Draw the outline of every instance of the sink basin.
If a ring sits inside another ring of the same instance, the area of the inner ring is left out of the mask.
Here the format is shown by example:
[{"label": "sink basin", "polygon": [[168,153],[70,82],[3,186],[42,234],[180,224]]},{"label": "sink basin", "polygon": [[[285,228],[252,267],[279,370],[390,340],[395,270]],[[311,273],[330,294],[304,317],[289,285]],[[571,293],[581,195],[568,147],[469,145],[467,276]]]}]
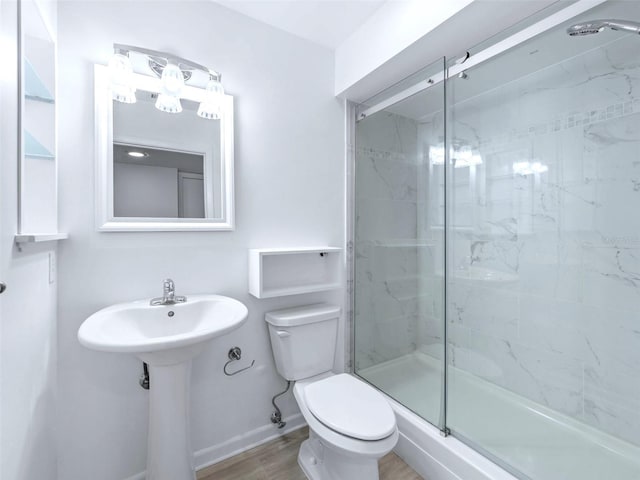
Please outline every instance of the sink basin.
[{"label": "sink basin", "polygon": [[114,305],[98,311],[85,320],[78,331],[78,338],[81,344],[92,350],[135,354],[149,365],[149,421],[146,480],[195,480],[189,428],[189,392],[192,358],[203,350],[209,340],[227,333],[241,326],[247,318],[248,311],[245,305],[234,299],[217,295],[187,295],[187,302],[168,305],[150,305],[150,299]]},{"label": "sink basin", "polygon": [[241,326],[249,315],[245,305],[235,299],[218,295],[187,295],[187,302],[170,305],[151,306],[148,299],[113,305],[95,313],[85,320],[78,332],[78,338],[81,344],[90,349],[111,352],[126,352],[135,354],[153,362],[151,355],[143,355],[148,353],[179,349],[189,354],[184,347],[193,347],[197,350],[198,345],[210,339],[224,334]]}]

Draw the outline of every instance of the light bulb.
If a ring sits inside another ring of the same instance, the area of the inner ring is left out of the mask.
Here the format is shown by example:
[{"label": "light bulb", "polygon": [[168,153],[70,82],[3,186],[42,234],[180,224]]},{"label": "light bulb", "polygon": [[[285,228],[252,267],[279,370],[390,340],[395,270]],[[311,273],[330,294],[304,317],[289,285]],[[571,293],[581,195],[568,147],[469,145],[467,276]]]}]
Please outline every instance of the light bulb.
[{"label": "light bulb", "polygon": [[117,101],[124,103],[135,103],[136,99],[135,95],[136,89],[133,82],[133,70],[131,62],[128,56],[120,53],[116,53],[112,57],[109,62],[108,66],[110,74],[110,81],[112,94],[112,98]]},{"label": "light bulb", "polygon": [[211,79],[207,84],[206,88],[205,99],[199,106],[197,114],[199,116],[206,119],[220,119],[221,115],[221,108],[224,92],[223,86],[218,79]]},{"label": "light bulb", "polygon": [[182,110],[180,99],[176,96],[169,95],[160,93],[155,103],[155,107],[160,110],[167,113],[180,113]]},{"label": "light bulb", "polygon": [[175,96],[177,97],[181,92],[185,85],[183,73],[177,65],[169,63],[164,67],[161,78],[162,87],[165,94]]}]

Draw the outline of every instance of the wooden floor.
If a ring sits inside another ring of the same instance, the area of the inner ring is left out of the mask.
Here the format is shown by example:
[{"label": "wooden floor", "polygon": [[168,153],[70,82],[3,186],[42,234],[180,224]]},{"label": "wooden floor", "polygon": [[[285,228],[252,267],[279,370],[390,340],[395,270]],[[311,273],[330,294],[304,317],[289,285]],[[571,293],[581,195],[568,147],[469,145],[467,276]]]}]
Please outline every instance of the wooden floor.
[{"label": "wooden floor", "polygon": [[[307,480],[297,463],[297,455],[300,444],[308,437],[308,431],[306,427],[285,435],[265,444],[199,471],[197,476],[198,480]],[[380,460],[380,480],[421,480],[423,479],[392,451]]]}]

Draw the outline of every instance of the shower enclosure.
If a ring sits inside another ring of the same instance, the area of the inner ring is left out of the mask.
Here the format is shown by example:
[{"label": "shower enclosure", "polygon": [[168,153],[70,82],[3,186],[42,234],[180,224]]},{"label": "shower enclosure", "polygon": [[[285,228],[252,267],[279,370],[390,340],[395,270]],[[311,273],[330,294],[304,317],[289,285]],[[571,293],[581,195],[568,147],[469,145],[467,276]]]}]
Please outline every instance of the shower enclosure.
[{"label": "shower enclosure", "polygon": [[355,373],[443,431],[458,438],[519,478],[539,480],[637,480],[640,476],[640,98],[640,35],[599,26],[584,36],[566,34],[571,25],[604,18],[640,22],[640,3],[607,2],[571,15],[561,10],[529,28],[528,35],[503,35],[455,59],[440,60],[356,108],[353,202],[353,360]]}]

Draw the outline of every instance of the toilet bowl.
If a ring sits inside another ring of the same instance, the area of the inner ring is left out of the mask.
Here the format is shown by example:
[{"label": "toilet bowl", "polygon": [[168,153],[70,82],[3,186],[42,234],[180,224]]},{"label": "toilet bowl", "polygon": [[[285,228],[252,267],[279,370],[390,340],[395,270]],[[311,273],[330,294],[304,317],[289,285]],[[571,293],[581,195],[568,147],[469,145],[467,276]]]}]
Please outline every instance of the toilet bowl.
[{"label": "toilet bowl", "polygon": [[397,442],[398,436],[395,414],[383,395],[369,385],[349,374],[334,374],[332,370],[340,308],[332,305],[320,304],[271,312],[266,315],[277,370],[285,379],[295,381],[294,396],[309,427],[309,438],[302,443],[297,460],[309,480],[378,480],[378,460],[391,451]]},{"label": "toilet bowl", "polygon": [[345,374],[334,375],[330,374],[316,377],[298,382],[294,387],[294,395],[310,430],[310,437],[302,444],[298,457],[298,462],[309,479],[314,480],[334,479],[378,480],[378,460],[392,450],[398,439],[398,432],[393,411],[382,395],[370,386],[352,376]]}]

